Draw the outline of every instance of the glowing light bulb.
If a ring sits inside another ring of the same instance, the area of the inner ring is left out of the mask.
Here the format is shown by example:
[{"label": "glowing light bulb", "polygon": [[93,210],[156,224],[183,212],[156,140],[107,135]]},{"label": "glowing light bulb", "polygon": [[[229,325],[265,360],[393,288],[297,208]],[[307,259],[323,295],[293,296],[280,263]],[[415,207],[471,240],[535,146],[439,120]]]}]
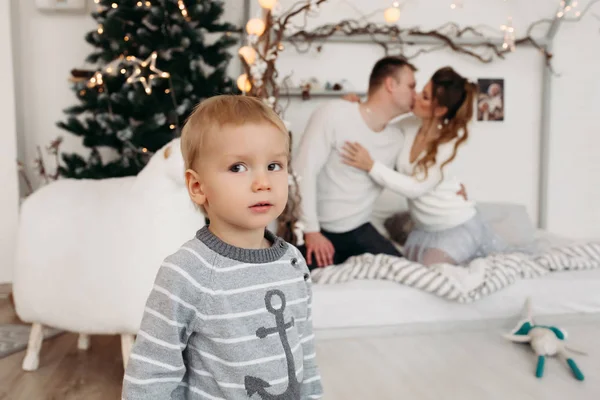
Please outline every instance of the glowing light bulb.
[{"label": "glowing light bulb", "polygon": [[256,52],[253,47],[248,46],[244,46],[239,49],[238,54],[243,57],[244,60],[250,65],[254,63],[256,59]]},{"label": "glowing light bulb", "polygon": [[278,0],[258,0],[260,6],[263,8],[270,10],[276,5],[277,1]]},{"label": "glowing light bulb", "polygon": [[254,19],[250,19],[246,25],[247,34],[259,36],[263,34],[266,28],[265,24],[263,20],[259,18],[252,18]]},{"label": "glowing light bulb", "polygon": [[251,82],[248,80],[248,76],[245,74],[243,74],[238,77],[237,81],[237,85],[240,90],[245,93],[249,92],[251,90],[252,86]]},{"label": "glowing light bulb", "polygon": [[385,10],[384,14],[384,18],[387,23],[394,23],[398,21],[400,17],[400,9],[396,7],[390,7]]}]

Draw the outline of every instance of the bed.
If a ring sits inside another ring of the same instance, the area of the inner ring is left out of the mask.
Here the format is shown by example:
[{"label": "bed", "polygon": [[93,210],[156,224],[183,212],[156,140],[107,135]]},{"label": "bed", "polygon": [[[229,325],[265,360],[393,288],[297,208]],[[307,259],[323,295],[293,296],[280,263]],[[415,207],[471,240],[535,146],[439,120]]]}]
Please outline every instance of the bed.
[{"label": "bed", "polygon": [[[448,300],[419,289],[395,282],[376,278],[366,279],[347,279],[338,283],[320,284],[317,280],[313,286],[314,299],[313,312],[313,324],[316,331],[348,331],[354,328],[406,328],[418,326],[428,329],[438,329],[443,326],[463,325],[467,323],[484,324],[489,321],[500,321],[514,318],[520,314],[527,297],[531,297],[537,316],[561,316],[600,315],[600,269],[597,262],[590,267],[577,270],[554,272],[525,279],[518,279],[490,294],[467,303]],[[533,227],[524,207],[513,204],[486,203],[481,205],[480,211],[497,232],[513,243],[532,241],[541,248],[550,249],[557,246],[568,246],[572,241]],[[375,227],[385,234],[381,219],[373,219]]]}]

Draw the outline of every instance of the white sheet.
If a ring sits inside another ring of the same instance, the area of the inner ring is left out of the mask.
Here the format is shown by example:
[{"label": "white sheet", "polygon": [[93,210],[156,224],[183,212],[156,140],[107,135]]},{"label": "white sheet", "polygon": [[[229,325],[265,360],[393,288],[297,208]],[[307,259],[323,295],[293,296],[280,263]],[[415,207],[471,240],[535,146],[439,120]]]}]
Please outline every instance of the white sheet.
[{"label": "white sheet", "polygon": [[[329,285],[314,285],[313,324],[315,329],[346,328],[388,326],[416,323],[430,323],[479,320],[514,317],[520,314],[526,298],[531,297],[536,315],[548,315],[582,313],[600,313],[600,269],[582,271],[553,273],[541,278],[522,280],[487,297],[469,304],[462,304],[445,300],[420,290],[387,281],[365,280]],[[545,239],[554,243],[564,243],[564,239],[557,238],[544,234]]]}]

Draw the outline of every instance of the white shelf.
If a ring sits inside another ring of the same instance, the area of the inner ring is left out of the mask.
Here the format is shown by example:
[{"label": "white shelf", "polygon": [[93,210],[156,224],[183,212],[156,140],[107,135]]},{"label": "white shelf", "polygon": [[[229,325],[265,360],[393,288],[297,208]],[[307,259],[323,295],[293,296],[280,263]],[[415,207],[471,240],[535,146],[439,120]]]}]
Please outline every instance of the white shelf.
[{"label": "white shelf", "polygon": [[[361,97],[363,97],[367,94],[363,92],[340,90],[325,90],[319,89],[317,90],[310,90],[309,93],[310,97],[341,97],[347,94],[356,94]],[[280,96],[283,97],[288,96],[295,97],[302,97],[302,90],[297,88],[291,89],[280,89]]]},{"label": "white shelf", "polygon": [[[385,37],[382,35],[375,35],[378,41],[388,44],[394,43],[408,45],[434,45],[444,43],[443,40],[427,36],[413,35],[402,35],[402,42],[392,37]],[[338,43],[375,43],[374,37],[368,34],[349,36],[342,34],[335,34],[326,38],[313,40],[319,43],[325,42]],[[481,37],[465,37],[461,38],[451,38],[454,44],[466,46],[480,46],[487,43],[499,46],[503,44],[503,38]],[[539,45],[547,45],[547,40],[543,37],[538,38],[534,38]],[[296,42],[304,43],[306,40],[298,38]],[[288,36],[283,38],[283,41],[290,41],[290,37]],[[527,42],[520,45],[531,45]]]}]

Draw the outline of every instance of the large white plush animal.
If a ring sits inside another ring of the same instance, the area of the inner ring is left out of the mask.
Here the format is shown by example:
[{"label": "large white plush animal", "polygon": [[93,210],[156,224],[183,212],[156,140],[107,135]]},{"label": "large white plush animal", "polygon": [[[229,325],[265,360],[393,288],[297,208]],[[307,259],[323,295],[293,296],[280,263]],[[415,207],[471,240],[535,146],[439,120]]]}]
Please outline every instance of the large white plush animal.
[{"label": "large white plush animal", "polygon": [[22,205],[20,217],[14,278],[13,293],[17,314],[22,320],[33,324],[27,353],[23,365],[23,369],[32,370],[37,368],[43,325],[81,333],[79,347],[85,349],[89,344],[89,334],[121,334],[125,364],[135,334],[139,328],[146,300],[163,259],[192,237],[204,223],[204,217],[191,203],[184,182],[184,168],[179,139],[175,139],[154,154],[147,165],[137,176],[99,180],[58,180],[36,191]]}]

